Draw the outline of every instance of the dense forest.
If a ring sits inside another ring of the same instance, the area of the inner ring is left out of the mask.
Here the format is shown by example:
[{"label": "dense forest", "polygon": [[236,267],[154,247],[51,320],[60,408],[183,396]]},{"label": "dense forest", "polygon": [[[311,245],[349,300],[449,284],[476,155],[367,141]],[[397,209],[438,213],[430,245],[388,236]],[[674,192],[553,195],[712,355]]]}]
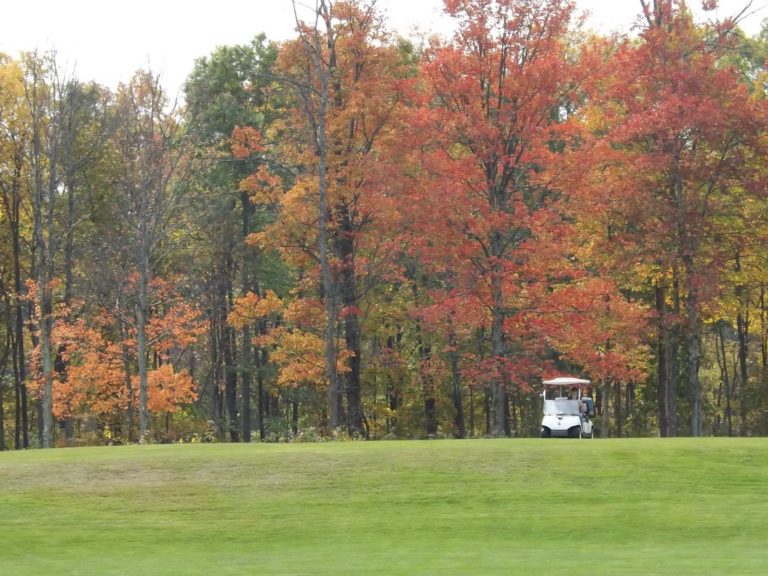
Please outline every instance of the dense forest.
[{"label": "dense forest", "polygon": [[114,91],[64,71],[53,53],[0,54],[0,449],[137,442],[262,441],[538,435],[542,378],[568,374],[592,380],[598,436],[766,435],[768,425],[768,32],[750,38],[739,29],[739,13],[724,21],[697,21],[683,0],[638,0],[639,27],[621,36],[602,36],[581,28],[574,4],[567,0],[444,0],[445,11],[456,21],[455,37],[408,39],[392,35],[374,0],[315,0],[311,19],[298,19],[295,39],[277,44],[260,35],[247,45],[223,46],[197,61],[185,84],[183,102],[173,102],[152,70],[140,70]]}]

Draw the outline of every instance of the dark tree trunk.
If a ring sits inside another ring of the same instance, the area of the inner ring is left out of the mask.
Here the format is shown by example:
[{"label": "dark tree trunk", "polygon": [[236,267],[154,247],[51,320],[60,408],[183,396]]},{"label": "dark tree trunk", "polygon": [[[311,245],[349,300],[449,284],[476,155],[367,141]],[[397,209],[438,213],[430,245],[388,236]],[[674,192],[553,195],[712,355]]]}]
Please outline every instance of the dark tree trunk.
[{"label": "dark tree trunk", "polygon": [[425,430],[427,437],[434,437],[438,431],[438,426],[436,406],[436,399],[432,396],[424,397],[424,399]]},{"label": "dark tree trunk", "polygon": [[766,286],[761,283],[759,304],[760,308],[761,342],[760,341],[761,367],[761,394],[762,400],[761,404],[762,408],[761,413],[763,413],[761,435],[768,435],[768,303],[766,297]]},{"label": "dark tree trunk", "polygon": [[719,341],[718,363],[720,366],[722,387],[724,387],[725,399],[725,403],[724,416],[727,427],[727,434],[730,438],[733,432],[732,427],[732,387],[728,370],[728,362],[725,344],[725,338],[724,329],[722,325],[718,331]]},{"label": "dark tree trunk", "polygon": [[611,385],[609,381],[603,381],[601,388],[600,400],[602,412],[601,417],[601,436],[605,438],[611,437],[610,418],[610,393]]},{"label": "dark tree trunk", "polygon": [[510,394],[506,391],[504,394],[505,399],[504,422],[504,428],[505,436],[510,437],[512,434],[511,419],[510,398]]},{"label": "dark tree trunk", "polygon": [[[0,362],[0,451],[6,450],[4,420],[5,416],[4,409],[5,383],[5,375],[8,367],[9,359],[12,353],[12,334],[7,329],[6,334],[6,341],[2,359]],[[7,327],[10,327],[10,302],[3,287],[2,290],[6,306]]]},{"label": "dark tree trunk", "polygon": [[238,412],[237,393],[237,369],[234,356],[235,338],[234,331],[229,327],[225,326],[223,329],[222,350],[224,365],[225,395],[230,442],[240,442],[240,432]]},{"label": "dark tree trunk", "polygon": [[[398,380],[395,380],[394,370],[388,370],[387,387],[387,398],[390,414],[387,418],[387,433],[396,432],[397,420],[397,412],[400,406],[401,398],[401,391],[403,387],[402,376],[398,369]],[[399,328],[395,337],[389,336],[387,340],[387,345],[388,357],[392,358],[395,352],[396,346],[400,344],[403,334]]]},{"label": "dark tree trunk", "polygon": [[680,345],[681,341],[680,316],[680,298],[679,283],[677,279],[677,273],[675,270],[673,284],[673,311],[674,317],[670,322],[667,331],[666,360],[667,398],[667,413],[668,435],[675,438],[678,434],[678,393],[680,377]]},{"label": "dark tree trunk", "polygon": [[667,361],[667,345],[668,341],[667,330],[665,325],[666,305],[664,288],[658,284],[655,291],[656,297],[656,311],[658,316],[657,339],[657,394],[659,433],[661,437],[668,437],[668,405],[667,401],[668,391],[668,384],[666,367]]},{"label": "dark tree trunk", "polygon": [[222,379],[223,365],[221,356],[221,343],[222,337],[221,328],[219,325],[220,314],[216,311],[217,306],[214,306],[209,312],[209,323],[210,359],[211,364],[210,375],[210,381],[211,385],[210,396],[211,405],[210,420],[214,423],[217,435],[220,436],[223,430],[223,424]]},{"label": "dark tree trunk", "polygon": [[429,364],[431,357],[431,347],[426,345],[421,340],[419,346],[419,351],[421,366],[421,374],[423,401],[425,424],[425,432],[428,437],[433,437],[437,434],[438,426],[435,394],[433,378]]},{"label": "dark tree trunk", "polygon": [[360,434],[363,430],[363,416],[361,398],[361,342],[360,325],[358,307],[357,280],[355,268],[355,241],[352,221],[348,206],[342,205],[339,209],[339,218],[341,226],[341,232],[336,242],[337,254],[341,264],[340,279],[340,292],[342,307],[346,349],[350,354],[348,362],[348,370],[345,375],[345,388],[347,400],[347,407],[348,425],[350,434]]},{"label": "dark tree trunk", "polygon": [[485,387],[484,389],[483,408],[484,412],[485,436],[491,436],[492,431],[491,422],[492,393],[491,387]]},{"label": "dark tree trunk", "polygon": [[15,377],[16,399],[16,414],[15,449],[29,448],[29,431],[27,389],[26,384],[26,363],[24,339],[24,302],[20,296],[24,294],[20,262],[21,254],[18,224],[13,231],[14,277],[14,285],[16,296],[16,325],[15,330],[16,348]]},{"label": "dark tree trunk", "polygon": [[469,386],[469,398],[470,402],[469,411],[469,429],[470,437],[475,437],[475,411],[474,394],[474,390],[472,386]]},{"label": "dark tree trunk", "polygon": [[[251,414],[251,385],[252,363],[252,347],[250,329],[246,324],[242,332],[242,343],[240,364],[241,386],[242,424],[242,437],[244,442],[250,442],[252,429]],[[250,217],[253,211],[253,207],[246,192],[242,192],[241,196],[242,212],[242,240],[246,239],[250,231]],[[247,248],[243,251],[242,274],[242,289],[244,296],[252,288],[249,276],[249,252]]]},{"label": "dark tree trunk", "polygon": [[251,337],[249,328],[245,326],[242,333],[242,356],[240,364],[241,368],[240,372],[241,376],[242,434],[243,442],[251,442],[252,422],[251,397],[251,346]]},{"label": "dark tree trunk", "polygon": [[452,396],[455,413],[454,423],[455,423],[456,434],[458,438],[466,438],[465,422],[461,376],[458,365],[458,354],[455,349],[456,344],[455,339],[455,335],[451,335],[451,350],[449,354],[451,368]]},{"label": "dark tree trunk", "polygon": [[[738,308],[737,317],[738,351],[739,371],[739,390],[738,394],[739,406],[739,436],[747,436],[747,422],[748,402],[749,398],[748,391],[748,353],[749,331],[749,299],[745,297],[745,287],[740,284],[735,287]],[[738,250],[735,259],[735,272],[741,272],[741,262]]]},{"label": "dark tree trunk", "polygon": [[227,415],[227,426],[231,442],[240,442],[240,427],[238,413],[237,390],[236,340],[235,332],[227,323],[228,311],[232,309],[233,303],[233,293],[232,282],[234,265],[231,257],[232,253],[230,249],[226,256],[226,273],[219,286],[219,329],[221,333],[221,353],[223,365],[224,391],[224,396]]},{"label": "dark tree trunk", "polygon": [[[130,443],[134,443],[136,439],[135,436],[135,408],[136,396],[132,378],[132,372],[131,367],[132,363],[131,352],[128,346],[123,344],[122,354],[123,368],[123,373],[125,381],[125,385],[128,392],[128,403],[126,417],[128,425],[128,439]],[[122,340],[124,344],[127,340],[127,336],[123,335]]]},{"label": "dark tree trunk", "polygon": [[292,433],[294,437],[298,434],[299,426],[299,401],[297,392],[294,392],[291,408],[292,408],[292,418],[291,425]]},{"label": "dark tree trunk", "polygon": [[494,421],[492,434],[496,437],[508,435],[505,428],[507,409],[507,402],[506,383],[503,375],[507,372],[501,364],[505,354],[504,345],[504,323],[505,315],[503,305],[503,281],[499,265],[495,265],[492,272],[491,287],[494,304],[492,310],[492,329],[491,333],[492,355],[497,364],[492,383]]},{"label": "dark tree trunk", "polygon": [[[264,372],[268,361],[267,350],[259,350],[257,353],[258,363],[257,370],[258,400],[257,404],[258,416],[259,438],[262,443],[265,439],[265,397],[264,376]],[[265,326],[263,330],[267,330]]]},{"label": "dark tree trunk", "polygon": [[748,388],[748,354],[749,324],[748,313],[743,313],[740,311],[737,315],[738,347],[739,375],[739,391],[738,395],[739,417],[739,436],[747,436],[747,416],[749,399]]}]

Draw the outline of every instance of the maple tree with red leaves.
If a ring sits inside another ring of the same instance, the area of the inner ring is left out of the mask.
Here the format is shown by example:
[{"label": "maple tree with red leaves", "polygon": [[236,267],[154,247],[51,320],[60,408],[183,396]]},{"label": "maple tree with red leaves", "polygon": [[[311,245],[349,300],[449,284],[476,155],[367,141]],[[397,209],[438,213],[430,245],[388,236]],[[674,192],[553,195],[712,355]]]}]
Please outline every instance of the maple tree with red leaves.
[{"label": "maple tree with red leaves", "polygon": [[[767,108],[729,59],[736,39],[731,36],[732,22],[706,27],[695,24],[683,1],[642,2],[647,24],[638,42],[624,42],[611,58],[609,73],[593,86],[588,124],[597,138],[589,152],[594,169],[591,182],[581,197],[585,229],[593,233],[597,252],[612,256],[612,273],[620,275],[626,287],[654,286],[660,333],[658,339],[669,362],[684,358],[691,414],[691,434],[702,435],[702,403],[699,377],[702,355],[701,343],[707,307],[717,298],[722,275],[732,264],[734,230],[743,229],[738,223],[743,213],[739,205],[762,188],[762,177],[752,160],[765,152],[764,128]],[[678,369],[658,366],[662,435],[677,434],[677,376],[665,377]]]},{"label": "maple tree with red leaves", "polygon": [[[576,306],[568,301],[591,285],[583,282],[578,290],[557,290],[558,285],[581,281],[586,273],[568,257],[574,236],[563,204],[562,153],[572,138],[572,129],[565,116],[581,96],[580,88],[590,72],[568,51],[568,36],[575,6],[569,1],[446,1],[446,11],[458,21],[459,29],[452,44],[434,44],[425,56],[422,71],[425,86],[424,105],[414,113],[411,133],[419,142],[422,183],[410,199],[420,213],[414,216],[411,250],[429,269],[448,278],[446,295],[423,313],[436,313],[463,298],[463,321],[474,321],[487,330],[490,346],[488,357],[477,359],[478,367],[467,372],[491,385],[494,405],[494,435],[504,435],[508,392],[514,387],[528,389],[530,382],[540,377],[547,349],[546,316],[560,308]],[[594,334],[575,326],[573,337],[588,342]]]}]

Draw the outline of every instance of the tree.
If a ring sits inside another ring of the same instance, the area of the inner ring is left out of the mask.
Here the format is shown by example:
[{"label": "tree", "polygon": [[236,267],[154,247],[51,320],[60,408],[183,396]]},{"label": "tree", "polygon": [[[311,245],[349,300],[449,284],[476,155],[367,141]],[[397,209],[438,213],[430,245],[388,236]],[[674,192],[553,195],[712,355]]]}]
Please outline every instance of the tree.
[{"label": "tree", "polygon": [[[231,309],[232,298],[226,298],[227,294],[245,294],[252,290],[262,294],[266,289],[282,282],[278,271],[274,279],[266,277],[262,270],[276,268],[275,258],[253,246],[244,245],[244,240],[250,233],[260,230],[273,217],[269,210],[253,204],[248,191],[240,189],[239,182],[265,163],[264,150],[248,151],[236,159],[231,154],[231,140],[236,129],[254,129],[268,135],[282,110],[282,96],[275,86],[273,69],[277,55],[277,47],[260,34],[250,44],[219,48],[208,57],[199,59],[185,85],[186,102],[185,121],[202,158],[192,190],[201,195],[200,214],[195,220],[217,246],[217,253],[207,267],[221,267],[221,262],[232,262],[211,282],[218,288],[210,297],[221,302],[221,306],[212,306],[211,318],[214,340],[224,345],[215,355],[224,363],[230,438],[251,441],[251,381],[254,373],[260,387],[258,393],[258,426],[264,436],[265,398],[262,357],[252,347],[251,330],[259,328],[246,324],[241,326],[239,354],[234,354],[233,345],[236,335],[224,321]],[[238,410],[234,378],[239,373],[241,405]],[[236,288],[234,275],[239,270],[241,287]],[[235,219],[240,221],[239,232]]]},{"label": "tree", "polygon": [[[589,206],[610,206],[611,222],[602,221],[612,246],[604,246],[624,270],[627,263],[638,262],[633,275],[656,287],[657,312],[660,320],[658,371],[662,434],[677,434],[676,380],[679,372],[685,373],[688,383],[692,435],[702,435],[702,398],[699,372],[702,358],[701,341],[707,310],[716,297],[726,264],[731,254],[721,216],[727,214],[740,218],[733,202],[735,191],[754,189],[755,174],[743,161],[760,148],[765,116],[764,105],[750,95],[749,86],[740,81],[740,73],[723,58],[729,53],[729,27],[705,27],[695,25],[684,2],[662,1],[642,4],[648,25],[638,43],[627,42],[618,50],[612,63],[613,75],[592,94],[593,102],[600,102],[602,122],[595,129],[600,140],[595,157],[601,159]],[[684,358],[685,370],[678,369],[677,358]]]},{"label": "tree", "polygon": [[13,297],[14,318],[8,329],[9,338],[12,334],[15,409],[14,444],[16,449],[29,447],[26,375],[27,363],[24,331],[25,319],[24,279],[22,266],[23,254],[23,230],[26,226],[24,203],[28,201],[26,179],[27,149],[31,139],[28,110],[25,104],[23,71],[20,64],[0,55],[0,193],[2,197],[2,208],[3,220],[7,227],[12,254],[12,292],[8,295]]},{"label": "tree", "polygon": [[121,163],[117,199],[126,230],[127,254],[137,274],[136,291],[133,309],[136,333],[139,386],[139,398],[140,442],[148,441],[149,432],[148,324],[150,319],[149,289],[157,266],[164,256],[172,232],[179,221],[175,212],[180,202],[179,187],[174,186],[173,178],[177,175],[184,157],[184,143],[180,133],[180,124],[157,78],[150,72],[138,71],[128,83],[119,87],[116,97],[117,124],[116,147]]},{"label": "tree", "polygon": [[[434,44],[426,56],[422,72],[427,89],[425,104],[413,122],[413,132],[422,132],[430,138],[421,147],[429,151],[422,168],[433,177],[428,202],[419,203],[426,209],[419,233],[423,235],[423,256],[429,259],[441,253],[453,258],[450,267],[457,292],[470,291],[475,299],[472,317],[481,318],[486,310],[491,350],[483,371],[489,376],[494,408],[493,435],[505,435],[508,394],[513,376],[524,386],[523,359],[527,356],[526,347],[533,342],[522,320],[545,292],[542,282],[557,256],[533,265],[544,252],[533,251],[542,238],[555,239],[546,230],[562,223],[556,206],[557,196],[552,189],[553,143],[559,139],[557,117],[573,98],[578,82],[577,68],[567,54],[567,33],[574,6],[570,2],[531,0],[468,0],[446,2],[446,12],[458,21],[458,29],[452,45]],[[443,233],[435,227],[444,223]]]},{"label": "tree", "polygon": [[[73,220],[71,216],[65,221],[63,233],[57,221],[57,201],[65,187],[71,184],[75,171],[81,168],[86,158],[75,158],[74,142],[83,126],[82,119],[77,114],[83,92],[77,81],[62,77],[53,53],[41,56],[34,53],[25,55],[25,96],[31,123],[31,145],[28,152],[31,177],[33,228],[33,268],[35,275],[37,318],[43,386],[41,411],[42,415],[41,443],[43,447],[52,447],[54,427],[53,401],[54,359],[56,352],[52,346],[54,304],[54,282],[56,278],[56,257],[62,243],[66,242],[70,257]],[[72,203],[71,189],[68,193]]]},{"label": "tree", "polygon": [[[400,48],[390,41],[374,2],[329,2],[322,0],[315,5],[315,24],[299,24],[300,40],[284,47],[280,60],[284,81],[291,87],[296,99],[296,112],[291,118],[287,151],[297,167],[296,183],[280,201],[282,208],[276,226],[271,228],[277,244],[309,273],[306,278],[320,277],[319,290],[326,307],[325,335],[327,368],[329,376],[329,417],[331,429],[344,423],[351,434],[365,433],[362,399],[363,314],[361,286],[372,286],[373,274],[361,279],[361,256],[365,249],[365,270],[378,269],[378,263],[372,258],[379,245],[375,222],[382,209],[384,167],[391,166],[379,152],[381,141],[385,140],[399,108],[410,67]],[[335,371],[338,354],[335,341],[337,324],[341,326],[347,363],[342,376]],[[299,202],[306,206],[300,210],[293,209]]]}]

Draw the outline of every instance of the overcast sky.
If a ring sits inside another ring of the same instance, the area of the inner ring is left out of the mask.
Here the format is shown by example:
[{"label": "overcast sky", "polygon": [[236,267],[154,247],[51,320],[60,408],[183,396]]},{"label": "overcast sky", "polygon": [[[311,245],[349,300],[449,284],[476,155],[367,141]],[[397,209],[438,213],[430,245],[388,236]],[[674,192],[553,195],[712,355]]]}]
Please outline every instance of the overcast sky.
[{"label": "overcast sky", "polygon": [[[19,51],[56,49],[61,61],[70,67],[75,66],[77,75],[82,80],[95,80],[114,89],[119,82],[128,80],[134,71],[140,68],[149,68],[161,75],[162,83],[174,94],[192,68],[196,58],[210,54],[216,46],[248,43],[257,33],[264,32],[272,40],[283,40],[292,37],[294,22],[291,0],[220,0],[210,1],[134,0],[117,2],[108,0],[0,0],[0,51],[17,58]],[[448,19],[441,14],[442,0],[378,0],[378,5],[387,14],[391,27],[408,36],[415,36],[415,31],[446,32]],[[580,9],[591,12],[590,25],[602,31],[628,31],[639,14],[640,0],[576,0]],[[755,13],[744,22],[750,34],[757,31],[762,20],[768,16],[768,0],[752,0]],[[749,0],[720,0],[721,15],[737,13]],[[698,4],[700,0],[689,0],[689,4]]]}]

